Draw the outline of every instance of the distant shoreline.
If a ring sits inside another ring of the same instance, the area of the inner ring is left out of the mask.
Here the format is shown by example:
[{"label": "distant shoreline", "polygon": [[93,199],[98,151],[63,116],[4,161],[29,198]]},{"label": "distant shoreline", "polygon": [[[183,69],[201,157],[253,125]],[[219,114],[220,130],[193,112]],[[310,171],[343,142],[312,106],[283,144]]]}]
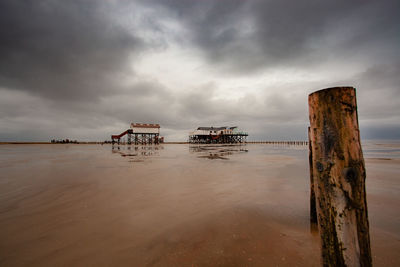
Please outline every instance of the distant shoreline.
[{"label": "distant shoreline", "polygon": [[[26,144],[33,145],[39,145],[48,144],[52,145],[63,144],[91,144],[89,145],[97,144],[101,145],[105,144],[109,144],[111,143],[98,142],[94,141],[88,142],[80,142],[72,143],[74,142],[66,143],[62,143],[42,142],[25,142],[16,141],[12,142],[0,142],[0,145],[8,145],[12,144],[19,145],[28,145]],[[241,144],[291,144],[302,145],[306,145],[309,143],[306,141],[248,141]],[[163,144],[189,144],[189,142],[163,142],[165,143],[160,143]],[[128,145],[126,144],[119,144],[122,145]]]}]

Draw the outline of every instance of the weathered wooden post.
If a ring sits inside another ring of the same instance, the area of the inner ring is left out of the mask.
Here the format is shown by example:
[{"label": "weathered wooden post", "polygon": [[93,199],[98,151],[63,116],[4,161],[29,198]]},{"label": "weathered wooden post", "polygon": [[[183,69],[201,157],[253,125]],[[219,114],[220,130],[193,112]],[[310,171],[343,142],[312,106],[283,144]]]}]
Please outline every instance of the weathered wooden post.
[{"label": "weathered wooden post", "polygon": [[314,188],[316,200],[318,224],[321,239],[323,266],[372,266],[369,232],[368,216],[366,199],[365,182],[366,174],[360,139],[355,89],[351,87],[336,87],[318,91],[309,95],[310,140],[312,161],[311,176],[314,181]]}]

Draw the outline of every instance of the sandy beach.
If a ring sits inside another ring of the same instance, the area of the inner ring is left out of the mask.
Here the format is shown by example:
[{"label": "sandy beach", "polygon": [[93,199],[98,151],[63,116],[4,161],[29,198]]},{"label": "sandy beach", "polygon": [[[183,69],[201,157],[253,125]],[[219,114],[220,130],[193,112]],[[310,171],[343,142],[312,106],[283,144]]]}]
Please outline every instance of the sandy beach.
[{"label": "sandy beach", "polygon": [[[0,266],[320,266],[319,233],[309,224],[309,186],[308,147],[254,144],[225,146],[174,144],[147,146],[79,145],[69,144],[39,145],[0,145]],[[400,168],[399,145],[375,144],[365,146],[367,177],[367,193],[373,261],[375,266],[400,266]]]}]

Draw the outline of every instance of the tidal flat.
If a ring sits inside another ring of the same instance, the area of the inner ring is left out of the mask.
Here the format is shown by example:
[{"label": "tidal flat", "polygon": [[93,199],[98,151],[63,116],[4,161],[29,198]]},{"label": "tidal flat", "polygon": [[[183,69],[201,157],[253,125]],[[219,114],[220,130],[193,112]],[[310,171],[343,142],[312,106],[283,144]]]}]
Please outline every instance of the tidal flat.
[{"label": "tidal flat", "polygon": [[[0,145],[0,266],[292,266],[321,266],[318,231],[309,224],[309,183],[308,146],[254,144],[238,145],[204,145],[170,144],[145,146],[56,144],[48,145]],[[366,184],[373,264],[377,266],[400,266],[400,143],[364,142],[363,147],[367,173]]]}]

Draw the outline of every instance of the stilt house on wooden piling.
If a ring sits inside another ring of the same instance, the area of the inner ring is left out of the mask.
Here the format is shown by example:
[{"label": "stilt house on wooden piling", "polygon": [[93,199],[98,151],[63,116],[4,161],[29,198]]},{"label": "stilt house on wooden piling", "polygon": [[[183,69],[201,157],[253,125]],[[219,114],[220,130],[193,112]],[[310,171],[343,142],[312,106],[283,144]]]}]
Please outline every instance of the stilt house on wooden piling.
[{"label": "stilt house on wooden piling", "polygon": [[249,133],[242,131],[238,130],[238,126],[230,127],[225,126],[223,127],[215,127],[199,127],[194,131],[189,134],[189,143],[206,143],[204,144],[213,143],[244,143]]},{"label": "stilt house on wooden piling", "polygon": [[130,128],[118,135],[111,135],[112,143],[120,143],[120,139],[126,135],[127,137],[127,144],[154,144],[163,143],[164,139],[163,137],[159,137],[160,131],[160,124],[134,123],[131,123]]}]

